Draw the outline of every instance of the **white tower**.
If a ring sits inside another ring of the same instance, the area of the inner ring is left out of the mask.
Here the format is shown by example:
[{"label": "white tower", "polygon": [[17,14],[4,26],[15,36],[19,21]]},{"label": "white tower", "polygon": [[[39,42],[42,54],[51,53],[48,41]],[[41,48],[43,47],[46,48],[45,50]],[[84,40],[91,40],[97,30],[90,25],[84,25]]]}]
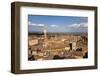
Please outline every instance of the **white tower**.
[{"label": "white tower", "polygon": [[47,43],[47,30],[45,25],[43,29],[44,35],[44,45],[42,45],[46,48],[48,44]]}]

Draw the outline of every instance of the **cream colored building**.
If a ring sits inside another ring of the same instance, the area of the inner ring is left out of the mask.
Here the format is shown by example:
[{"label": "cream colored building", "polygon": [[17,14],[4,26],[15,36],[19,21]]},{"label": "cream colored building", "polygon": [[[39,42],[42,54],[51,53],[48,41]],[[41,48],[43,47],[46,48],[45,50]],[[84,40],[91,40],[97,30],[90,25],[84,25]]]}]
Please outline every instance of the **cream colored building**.
[{"label": "cream colored building", "polygon": [[32,45],[38,44],[38,40],[36,39],[32,40],[29,40],[29,46],[34,46]]}]

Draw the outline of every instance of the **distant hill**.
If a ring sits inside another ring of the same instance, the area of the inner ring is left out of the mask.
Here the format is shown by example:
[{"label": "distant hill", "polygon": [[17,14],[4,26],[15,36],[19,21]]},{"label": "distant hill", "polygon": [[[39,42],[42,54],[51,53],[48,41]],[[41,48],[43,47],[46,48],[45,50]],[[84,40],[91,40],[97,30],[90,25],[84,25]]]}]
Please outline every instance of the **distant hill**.
[{"label": "distant hill", "polygon": [[[64,32],[47,32],[47,35],[83,35],[87,36],[88,35],[87,32],[66,32],[68,33]],[[45,33],[41,32],[30,32],[27,34],[32,35],[43,35]]]}]

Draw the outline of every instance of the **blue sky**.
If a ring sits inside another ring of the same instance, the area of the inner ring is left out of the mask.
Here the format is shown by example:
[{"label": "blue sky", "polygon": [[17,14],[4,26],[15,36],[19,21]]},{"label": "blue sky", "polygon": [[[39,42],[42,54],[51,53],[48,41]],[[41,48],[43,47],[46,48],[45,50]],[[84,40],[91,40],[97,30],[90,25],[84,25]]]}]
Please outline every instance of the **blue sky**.
[{"label": "blue sky", "polygon": [[29,15],[28,18],[28,28],[29,26],[28,31],[31,32],[39,32],[43,31],[43,27],[45,26],[48,32],[87,32],[88,24],[88,18],[87,17],[83,17],[71,16],[53,16],[39,15]]}]

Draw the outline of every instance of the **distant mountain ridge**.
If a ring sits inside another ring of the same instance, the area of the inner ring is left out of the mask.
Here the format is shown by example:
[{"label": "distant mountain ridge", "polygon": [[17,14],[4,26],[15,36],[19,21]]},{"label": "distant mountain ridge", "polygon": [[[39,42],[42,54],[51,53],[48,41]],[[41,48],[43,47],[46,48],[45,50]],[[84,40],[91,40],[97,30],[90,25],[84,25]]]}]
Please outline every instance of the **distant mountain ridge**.
[{"label": "distant mountain ridge", "polygon": [[[82,34],[87,35],[89,34],[86,32],[47,32],[47,35],[53,34],[57,35],[55,34],[60,35],[84,35]],[[27,34],[32,35],[43,35],[45,33],[41,32],[30,32]]]}]

